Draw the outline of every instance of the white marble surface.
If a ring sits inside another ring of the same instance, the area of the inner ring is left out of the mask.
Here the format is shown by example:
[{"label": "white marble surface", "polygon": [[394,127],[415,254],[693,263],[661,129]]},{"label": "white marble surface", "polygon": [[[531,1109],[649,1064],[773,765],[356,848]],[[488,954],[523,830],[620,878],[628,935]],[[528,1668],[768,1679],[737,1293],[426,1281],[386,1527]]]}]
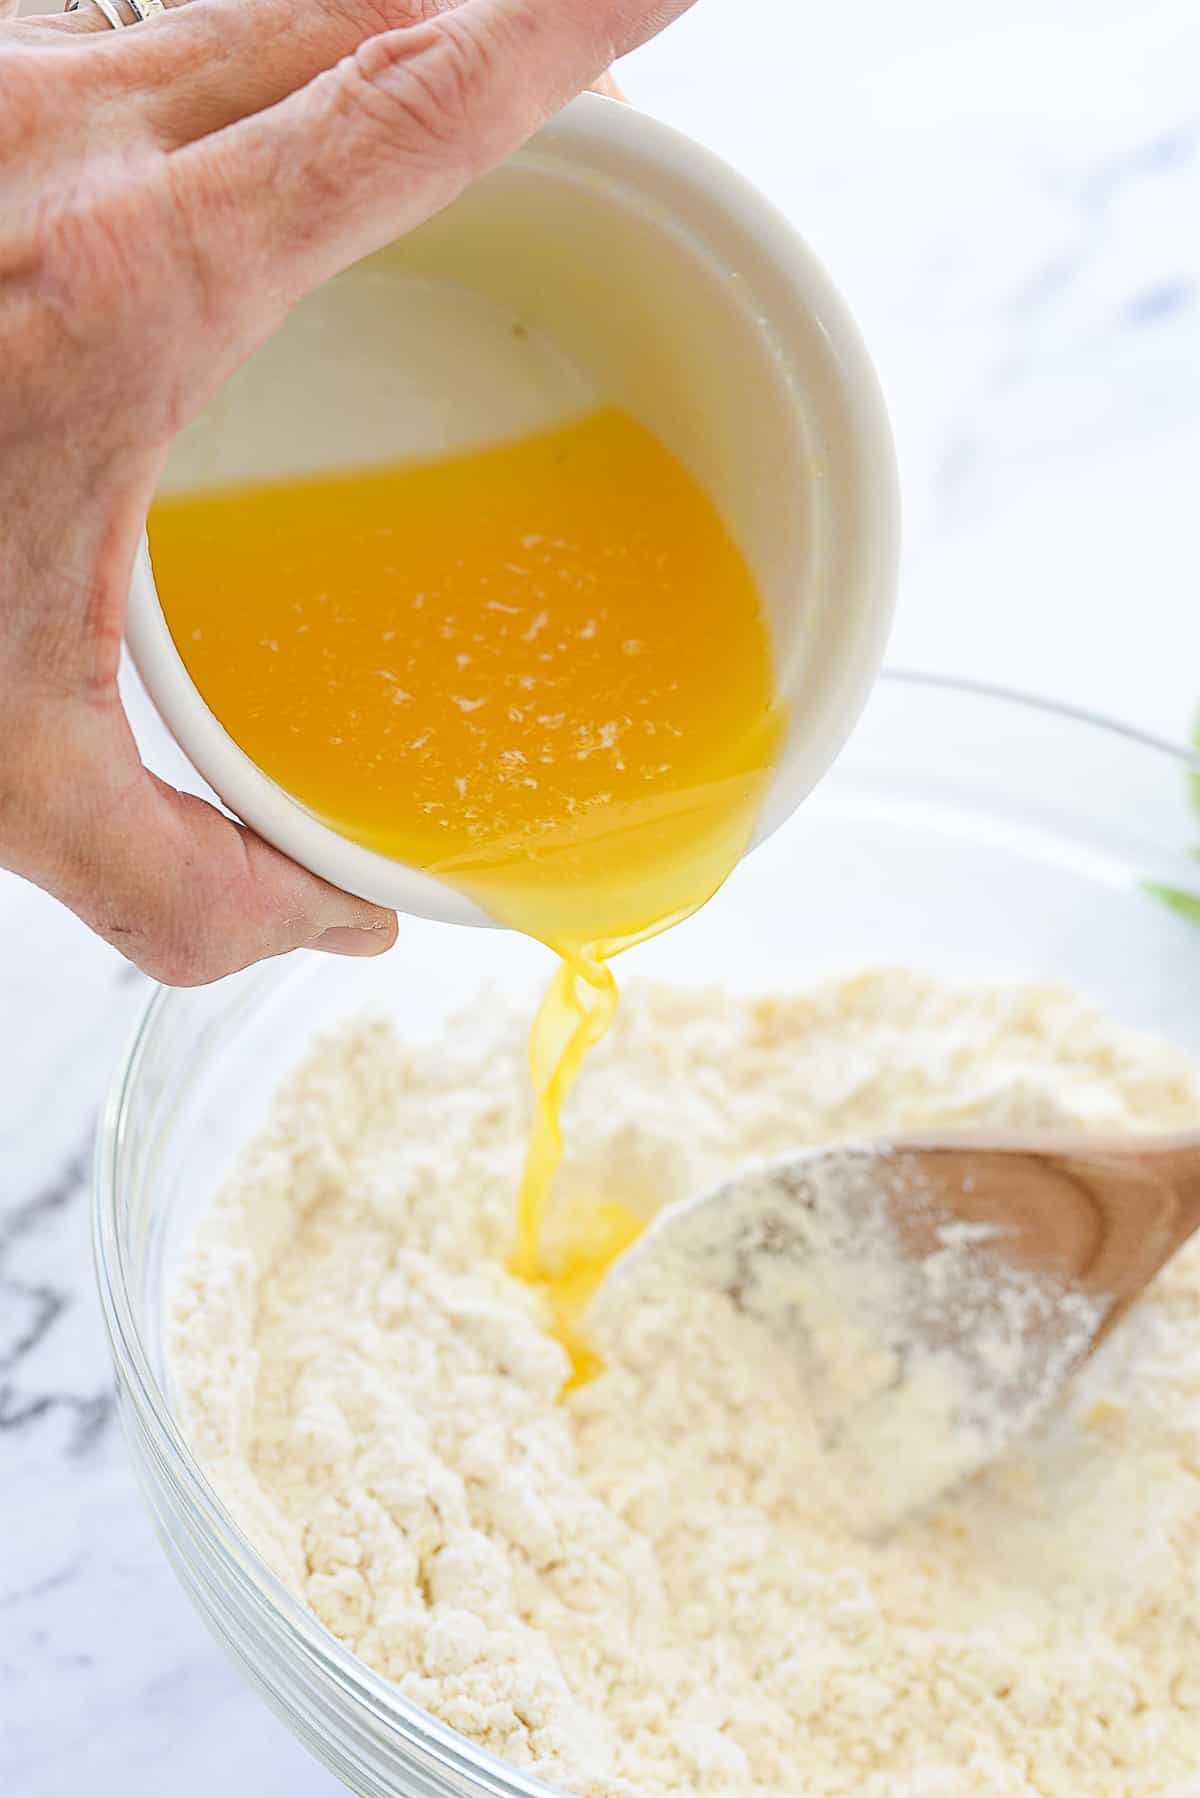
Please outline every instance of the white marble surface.
[{"label": "white marble surface", "polygon": [[[822,9],[786,0],[702,0],[696,14],[627,69],[627,84],[642,103],[716,144],[796,219],[848,294],[875,352],[895,416],[908,506],[905,582],[893,660],[1000,679],[1100,707],[1165,733],[1182,734],[1200,697],[1200,232],[1200,12],[1187,0],[1015,0],[988,9],[951,0],[845,0]],[[331,1798],[341,1788],[298,1749],[244,1687],[194,1619],[144,1522],[117,1430],[90,1269],[85,1186],[91,1129],[115,1049],[144,995],[141,981],[40,894],[0,876],[0,1792],[15,1798],[148,1795]],[[172,766],[160,734],[135,695],[135,716],[155,765]]]}]

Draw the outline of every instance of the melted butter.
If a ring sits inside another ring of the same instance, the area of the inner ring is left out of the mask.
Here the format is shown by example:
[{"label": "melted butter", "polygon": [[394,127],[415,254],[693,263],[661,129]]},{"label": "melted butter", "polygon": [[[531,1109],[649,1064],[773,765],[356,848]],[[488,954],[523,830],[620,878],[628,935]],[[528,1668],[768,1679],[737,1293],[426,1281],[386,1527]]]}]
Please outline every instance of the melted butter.
[{"label": "melted butter", "polygon": [[210,709],[258,767],[343,835],[455,884],[498,919],[549,945],[561,961],[531,1032],[534,1116],[510,1266],[543,1292],[551,1326],[570,1354],[577,1382],[596,1370],[579,1319],[606,1269],[643,1226],[616,1194],[546,1237],[552,1190],[562,1151],[562,1110],[588,1050],[606,1032],[616,1007],[613,957],[697,910],[719,887],[747,847],[783,729],[764,614],[751,573],[706,493],[658,439],[624,412],[610,407],[538,436],[458,456],[166,497],[156,503],[149,526],[158,588],[176,646]]}]

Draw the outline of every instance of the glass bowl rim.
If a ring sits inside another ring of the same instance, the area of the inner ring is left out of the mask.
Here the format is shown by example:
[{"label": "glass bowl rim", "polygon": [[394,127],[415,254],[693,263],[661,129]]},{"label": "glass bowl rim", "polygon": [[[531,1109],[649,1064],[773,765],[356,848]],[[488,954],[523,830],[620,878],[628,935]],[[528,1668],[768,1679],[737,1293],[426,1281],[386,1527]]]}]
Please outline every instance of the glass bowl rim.
[{"label": "glass bowl rim", "polygon": [[[429,1715],[331,1635],[268,1567],[222,1503],[184,1439],[153,1370],[136,1318],[120,1238],[120,1162],[129,1095],[137,1083],[149,1040],[164,1008],[177,996],[157,985],[142,1007],[112,1075],[97,1127],[92,1184],[92,1248],[103,1316],[117,1374],[143,1436],[149,1439],[190,1520],[190,1535],[219,1566],[223,1587],[250,1594],[286,1652],[336,1689],[342,1700],[391,1732],[397,1748],[414,1750],[455,1780],[466,1779],[504,1798],[546,1798],[552,1788],[514,1768]],[[1146,750],[1177,767],[1181,774],[1200,778],[1200,752],[1099,711],[982,680],[889,665],[879,677],[890,688],[925,688],[1064,721]]]}]

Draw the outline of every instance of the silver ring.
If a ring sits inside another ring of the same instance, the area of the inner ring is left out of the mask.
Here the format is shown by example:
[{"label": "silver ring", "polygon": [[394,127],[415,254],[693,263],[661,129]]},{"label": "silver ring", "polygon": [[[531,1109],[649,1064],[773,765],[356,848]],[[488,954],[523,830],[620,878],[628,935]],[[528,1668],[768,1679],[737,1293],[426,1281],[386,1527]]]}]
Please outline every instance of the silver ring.
[{"label": "silver ring", "polygon": [[[92,0],[94,4],[111,27],[118,30],[125,28],[127,21],[122,18],[112,0]],[[68,0],[65,10],[69,12],[78,10],[81,0]]]},{"label": "silver ring", "polygon": [[[131,21],[123,17],[117,7],[114,0],[91,0],[112,29],[123,29],[132,23],[145,22],[148,18],[166,11],[164,0],[126,0],[133,17]],[[66,0],[65,12],[73,12],[79,10],[82,0]]]}]

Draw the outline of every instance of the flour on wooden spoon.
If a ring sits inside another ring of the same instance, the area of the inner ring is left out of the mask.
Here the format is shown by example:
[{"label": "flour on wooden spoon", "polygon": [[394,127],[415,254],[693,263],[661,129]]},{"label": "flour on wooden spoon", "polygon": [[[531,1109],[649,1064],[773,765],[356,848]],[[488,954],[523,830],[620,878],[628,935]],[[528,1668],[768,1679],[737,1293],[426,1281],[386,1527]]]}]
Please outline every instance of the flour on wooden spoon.
[{"label": "flour on wooden spoon", "polygon": [[868,1532],[888,1527],[987,1464],[1039,1417],[1092,1342],[1103,1316],[1103,1303],[1015,1265],[987,1229],[940,1213],[916,1157],[881,1146],[852,1144],[806,1152],[744,1171],[714,1191],[668,1208],[610,1271],[587,1320],[602,1350],[617,1356],[634,1310],[658,1293],[685,1285],[726,1296],[770,1338],[770,1359],[789,1355],[803,1386],[800,1402],[816,1421],[847,1519]]}]

